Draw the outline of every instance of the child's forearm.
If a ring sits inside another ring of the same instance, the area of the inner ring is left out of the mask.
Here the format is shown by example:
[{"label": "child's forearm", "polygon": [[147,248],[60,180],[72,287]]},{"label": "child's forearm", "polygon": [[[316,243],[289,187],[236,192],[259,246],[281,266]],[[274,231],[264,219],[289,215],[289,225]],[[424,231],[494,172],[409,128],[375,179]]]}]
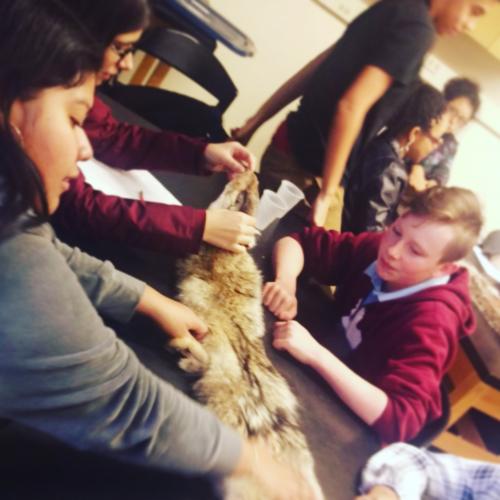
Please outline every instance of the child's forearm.
[{"label": "child's forearm", "polygon": [[296,281],[302,270],[304,265],[304,254],[301,246],[296,240],[290,237],[286,237],[279,240],[275,245],[273,252],[273,264],[275,272],[275,280],[283,283],[288,287],[292,287],[295,291]]},{"label": "child's forearm", "polygon": [[318,349],[318,355],[314,357],[309,364],[313,368],[321,375],[344,402],[348,406],[365,422],[369,425],[373,425],[382,414],[386,407],[388,402],[388,397],[384,391],[369,382],[358,375],[323,346]]}]

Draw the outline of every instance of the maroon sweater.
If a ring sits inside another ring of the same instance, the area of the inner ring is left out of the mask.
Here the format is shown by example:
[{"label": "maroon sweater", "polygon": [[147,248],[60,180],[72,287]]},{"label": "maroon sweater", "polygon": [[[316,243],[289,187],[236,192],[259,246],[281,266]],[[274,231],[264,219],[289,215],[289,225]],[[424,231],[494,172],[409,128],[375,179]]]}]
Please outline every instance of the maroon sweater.
[{"label": "maroon sweater", "polygon": [[[156,251],[164,251],[180,255],[197,252],[201,243],[205,221],[205,210],[125,199],[105,194],[92,188],[81,175],[71,183],[71,189],[62,196],[60,206],[55,215],[55,222],[66,231],[73,232],[77,229],[80,236],[125,243]],[[112,115],[109,107],[96,97],[95,102],[83,126],[94,149],[95,157],[111,166],[121,169],[171,170],[186,173],[203,174],[203,154],[206,147],[205,142],[168,131],[156,132],[137,126],[117,121]]]},{"label": "maroon sweater", "polygon": [[[361,343],[350,354],[347,363],[358,374],[384,391],[389,399],[385,410],[373,426],[383,442],[406,441],[416,436],[423,426],[441,415],[440,383],[455,356],[460,336],[472,333],[476,327],[468,290],[468,273],[462,268],[453,274],[447,284],[430,287],[408,296],[383,302],[375,302],[365,306],[365,314],[358,326],[362,336]],[[305,270],[323,284],[339,285],[336,301],[341,316],[348,315],[361,299],[365,298],[372,288],[371,279],[363,272],[376,259],[382,233],[363,233],[355,236],[350,233],[339,233],[314,227],[305,229],[301,234],[292,235],[302,246],[305,256]]]}]

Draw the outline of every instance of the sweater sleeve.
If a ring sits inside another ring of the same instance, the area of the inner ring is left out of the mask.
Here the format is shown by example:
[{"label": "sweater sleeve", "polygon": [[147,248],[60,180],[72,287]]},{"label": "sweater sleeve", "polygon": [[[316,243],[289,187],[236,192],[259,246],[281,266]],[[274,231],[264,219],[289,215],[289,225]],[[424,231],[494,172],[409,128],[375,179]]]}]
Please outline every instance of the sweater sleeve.
[{"label": "sweater sleeve", "polygon": [[440,384],[450,361],[455,355],[458,341],[453,330],[457,320],[441,307],[435,305],[432,311],[415,310],[412,316],[403,318],[395,314],[395,321],[391,328],[397,335],[393,342],[394,350],[385,362],[383,371],[372,381],[386,393],[389,399],[385,410],[373,426],[384,443],[411,440],[431,420],[441,416],[441,405]]},{"label": "sweater sleeve", "polygon": [[346,282],[349,275],[356,269],[364,269],[376,259],[380,233],[363,233],[357,236],[350,233],[342,233],[318,227],[308,227],[301,232],[290,235],[301,245],[304,255],[304,271],[315,278],[319,283],[329,285],[340,285]]},{"label": "sweater sleeve", "polygon": [[77,229],[79,236],[131,245],[154,251],[165,252],[177,255],[184,255],[198,252],[201,243],[205,224],[205,210],[182,206],[174,206],[128,199],[107,195],[95,189],[85,181],[81,172],[77,179],[73,180],[69,191],[63,194],[59,207],[53,217],[54,222],[65,231],[72,233]]},{"label": "sweater sleeve", "polygon": [[192,138],[169,131],[154,131],[138,126],[116,120],[113,116],[110,109],[103,101],[96,97],[95,102],[84,124],[84,129],[92,145],[96,158],[114,167],[124,169],[140,168],[150,170],[168,170],[194,174],[208,173],[203,168],[203,156],[207,143],[198,139]]},{"label": "sweater sleeve", "polygon": [[[140,464],[191,473],[211,472],[224,474],[232,471],[241,453],[241,440],[235,432],[222,424],[213,414],[154,375],[141,364],[131,350],[103,323],[72,269],[81,257],[70,253],[68,249],[54,246],[49,239],[24,233],[0,245],[0,272],[2,276],[0,319],[2,327],[0,358],[0,415],[49,434],[76,448],[95,451]],[[86,286],[93,281],[89,276],[82,280]]]},{"label": "sweater sleeve", "polygon": [[123,323],[129,321],[135,310],[144,292],[145,283],[116,269],[110,261],[102,261],[87,254],[76,247],[71,247],[55,239],[54,243],[55,247],[65,259],[69,267],[77,277],[80,284],[93,305],[100,313]]}]

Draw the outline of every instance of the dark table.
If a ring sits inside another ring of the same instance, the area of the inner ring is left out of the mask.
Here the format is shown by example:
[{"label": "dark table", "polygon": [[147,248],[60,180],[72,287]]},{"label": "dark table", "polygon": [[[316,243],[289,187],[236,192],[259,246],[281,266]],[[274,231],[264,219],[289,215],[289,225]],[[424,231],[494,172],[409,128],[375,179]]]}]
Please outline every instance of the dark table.
[{"label": "dark table", "polygon": [[[90,454],[72,450],[50,439],[14,424],[10,424],[0,430],[0,496],[2,500],[57,499],[153,500],[160,499],[191,500],[213,498],[209,481],[188,479],[154,470],[147,470]],[[378,447],[377,439],[365,424],[352,414],[316,374],[270,346],[270,334],[265,339],[267,352],[273,363],[289,382],[300,403],[302,426],[315,459],[317,473],[327,499],[344,500],[353,499],[358,472],[366,460]],[[151,370],[183,391],[189,392],[191,381],[176,366],[174,359],[162,349],[164,334],[145,318],[137,317],[126,327],[117,327],[118,332]],[[112,258],[116,266],[146,281],[166,293],[175,293],[175,262],[167,256],[124,247],[118,248],[93,242],[88,249],[99,256]],[[205,178],[160,172],[158,176],[183,203],[201,207],[207,206],[220,192],[225,181],[224,175]],[[299,288],[300,311],[298,319],[316,332],[329,331],[331,323],[329,312],[332,308],[331,301],[318,287],[303,281]],[[261,243],[253,250],[255,257],[265,274],[269,274],[269,252],[276,237],[303,226],[300,208],[263,234]],[[274,319],[266,311],[266,321],[269,333]]]}]

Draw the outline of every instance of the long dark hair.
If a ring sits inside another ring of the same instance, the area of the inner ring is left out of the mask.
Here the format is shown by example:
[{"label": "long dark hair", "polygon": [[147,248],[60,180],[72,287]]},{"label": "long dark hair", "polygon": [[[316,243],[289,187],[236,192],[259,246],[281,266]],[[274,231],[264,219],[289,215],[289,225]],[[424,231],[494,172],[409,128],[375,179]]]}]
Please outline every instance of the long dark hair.
[{"label": "long dark hair", "polygon": [[92,35],[101,46],[101,49],[106,48],[113,40],[117,35],[146,28],[149,22],[150,16],[150,6],[148,0],[61,0],[65,7],[74,13],[82,24],[89,30]]},{"label": "long dark hair", "polygon": [[29,100],[43,89],[60,86],[69,87],[80,84],[88,73],[98,71],[102,61],[102,53],[96,50],[93,40],[74,18],[70,15],[54,0],[17,0],[0,3],[0,235],[4,234],[7,227],[23,213],[34,208],[37,201],[41,206],[37,206],[38,220],[49,217],[45,192],[41,179],[36,167],[24,151],[18,138],[9,123],[11,107],[16,100]]},{"label": "long dark hair", "polygon": [[434,120],[440,118],[446,110],[446,101],[443,94],[438,90],[427,84],[422,83],[416,87],[399,111],[388,124],[387,129],[385,132],[386,136],[392,139],[411,130],[414,127],[419,127],[424,131],[428,132]]}]

